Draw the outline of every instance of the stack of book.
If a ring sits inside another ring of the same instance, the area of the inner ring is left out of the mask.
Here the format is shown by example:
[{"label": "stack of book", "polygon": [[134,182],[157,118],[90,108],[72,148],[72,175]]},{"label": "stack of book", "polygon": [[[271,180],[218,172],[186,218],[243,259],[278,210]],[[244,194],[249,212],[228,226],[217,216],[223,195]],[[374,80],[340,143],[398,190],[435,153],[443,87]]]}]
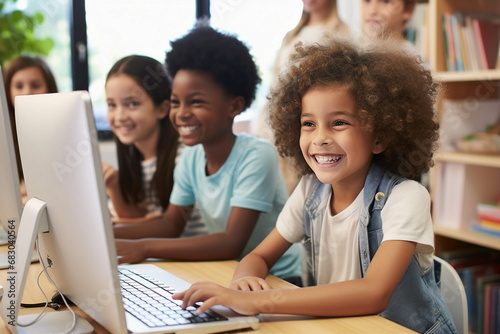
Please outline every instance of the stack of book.
[{"label": "stack of book", "polygon": [[472,224],[472,229],[478,232],[485,233],[495,236],[500,237],[500,203],[479,203],[477,207],[478,213],[478,221]]},{"label": "stack of book", "polygon": [[460,12],[452,13],[446,12],[442,17],[445,48],[446,62],[448,71],[472,71],[477,70],[500,69],[500,16],[485,14],[461,13]]},{"label": "stack of book", "polygon": [[491,334],[500,333],[500,318],[497,313],[500,312],[500,260],[498,252],[494,252],[490,250],[479,247],[472,248],[464,248],[457,250],[442,252],[437,255],[446,260],[456,269],[463,282],[467,297],[468,310],[469,316],[469,331],[479,334]]}]

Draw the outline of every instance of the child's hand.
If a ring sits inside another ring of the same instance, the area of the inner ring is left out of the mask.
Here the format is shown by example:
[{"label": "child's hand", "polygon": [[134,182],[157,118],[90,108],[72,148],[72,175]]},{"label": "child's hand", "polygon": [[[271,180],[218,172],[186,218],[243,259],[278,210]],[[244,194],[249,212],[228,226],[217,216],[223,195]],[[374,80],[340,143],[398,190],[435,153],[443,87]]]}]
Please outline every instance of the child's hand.
[{"label": "child's hand", "polygon": [[273,288],[263,279],[259,277],[251,276],[246,276],[238,279],[232,282],[229,287],[231,289],[245,291],[254,291],[269,290]]},{"label": "child's hand", "polygon": [[135,263],[143,261],[146,257],[144,248],[142,240],[116,240],[115,242],[118,259],[119,263]]},{"label": "child's hand", "polygon": [[255,299],[255,294],[241,291],[232,290],[211,282],[199,282],[194,284],[187,290],[173,295],[172,299],[183,300],[181,307],[184,308],[191,306],[198,302],[204,302],[197,310],[197,313],[200,314],[206,311],[211,307],[218,305],[222,305],[229,308],[238,313],[244,315],[254,315],[260,313],[259,309],[254,306],[259,304]]},{"label": "child's hand", "polygon": [[117,187],[118,185],[118,172],[112,167],[109,164],[102,162],[103,175],[104,177],[105,184],[107,188],[112,187]]}]

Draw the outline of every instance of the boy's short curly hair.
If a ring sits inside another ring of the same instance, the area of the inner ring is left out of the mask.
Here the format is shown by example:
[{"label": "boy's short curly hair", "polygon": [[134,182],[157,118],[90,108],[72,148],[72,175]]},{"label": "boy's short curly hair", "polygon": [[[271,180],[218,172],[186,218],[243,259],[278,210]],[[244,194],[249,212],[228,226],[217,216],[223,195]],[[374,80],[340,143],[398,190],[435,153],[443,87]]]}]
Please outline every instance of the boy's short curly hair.
[{"label": "boy's short curly hair", "polygon": [[256,64],[247,46],[236,37],[228,34],[222,33],[204,24],[199,24],[192,29],[189,33],[182,37],[171,42],[171,51],[167,52],[165,61],[169,75],[173,79],[179,70],[198,70],[210,73],[215,81],[231,96],[242,96],[245,101],[245,109],[251,105],[255,98],[257,86],[261,81]]},{"label": "boy's short curly hair", "polygon": [[419,58],[390,41],[379,41],[372,45],[361,45],[354,41],[331,39],[324,43],[307,46],[298,45],[291,59],[292,64],[289,69],[280,79],[278,84],[270,95],[270,122],[275,134],[275,143],[279,153],[283,156],[290,156],[294,158],[298,173],[302,175],[312,173],[304,159],[299,146],[301,123],[302,98],[309,89],[316,87],[337,87],[346,88],[353,96],[358,116],[363,128],[385,143],[387,148],[373,158],[387,170],[403,177],[417,178],[432,166],[433,153],[437,145],[438,133],[438,125],[435,120],[434,109],[437,95],[438,85]]}]

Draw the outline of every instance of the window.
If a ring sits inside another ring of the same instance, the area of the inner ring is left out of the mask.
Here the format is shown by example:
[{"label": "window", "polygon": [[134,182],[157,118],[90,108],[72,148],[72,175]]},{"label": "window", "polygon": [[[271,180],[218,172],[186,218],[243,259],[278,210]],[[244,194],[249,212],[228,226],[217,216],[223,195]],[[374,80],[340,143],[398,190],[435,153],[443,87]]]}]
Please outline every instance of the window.
[{"label": "window", "polygon": [[214,28],[236,34],[239,39],[246,43],[255,59],[261,73],[262,83],[259,88],[256,99],[249,110],[238,116],[238,120],[251,120],[263,106],[269,90],[272,72],[272,67],[278,50],[286,33],[295,27],[301,16],[303,6],[302,1],[278,0],[254,0],[250,1],[238,0],[212,0],[210,9],[211,15],[211,24]]},{"label": "window", "polygon": [[36,29],[36,35],[41,38],[51,37],[55,44],[50,54],[45,58],[55,77],[59,91],[70,91],[72,87],[72,83],[70,45],[70,29],[69,16],[71,0],[48,0],[44,1],[28,0],[19,0],[15,5],[17,9],[24,11],[30,15],[36,12],[41,12],[44,16],[44,23]]},{"label": "window", "polygon": [[164,64],[165,52],[170,49],[169,41],[182,36],[192,27],[195,21],[196,1],[162,0],[106,0],[86,0],[86,11],[89,73],[89,92],[92,98],[95,116],[98,130],[110,129],[106,119],[105,88],[105,80],[108,72],[116,61],[123,57],[133,54],[139,54],[149,56]]}]

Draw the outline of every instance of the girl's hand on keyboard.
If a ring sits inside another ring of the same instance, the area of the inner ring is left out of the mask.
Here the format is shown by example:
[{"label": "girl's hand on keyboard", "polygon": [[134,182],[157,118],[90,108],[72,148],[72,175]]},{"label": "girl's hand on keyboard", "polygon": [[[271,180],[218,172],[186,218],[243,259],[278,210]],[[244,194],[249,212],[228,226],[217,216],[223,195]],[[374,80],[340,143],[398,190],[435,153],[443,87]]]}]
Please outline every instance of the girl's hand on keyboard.
[{"label": "girl's hand on keyboard", "polygon": [[188,290],[178,293],[172,295],[172,298],[178,300],[183,300],[181,307],[184,309],[198,302],[204,302],[197,308],[197,313],[200,314],[206,311],[210,308],[217,305],[222,305],[229,308],[238,313],[244,315],[253,315],[261,313],[257,306],[265,304],[254,298],[258,296],[257,294],[229,289],[215,283],[209,282],[196,282]]},{"label": "girl's hand on keyboard", "polygon": [[255,291],[268,290],[272,288],[265,280],[259,277],[251,276],[246,276],[238,279],[232,282],[229,287],[231,289],[245,291]]},{"label": "girl's hand on keyboard", "polygon": [[143,242],[142,240],[132,240],[117,239],[115,242],[117,253],[119,263],[136,263],[145,260],[146,256],[144,255]]}]

